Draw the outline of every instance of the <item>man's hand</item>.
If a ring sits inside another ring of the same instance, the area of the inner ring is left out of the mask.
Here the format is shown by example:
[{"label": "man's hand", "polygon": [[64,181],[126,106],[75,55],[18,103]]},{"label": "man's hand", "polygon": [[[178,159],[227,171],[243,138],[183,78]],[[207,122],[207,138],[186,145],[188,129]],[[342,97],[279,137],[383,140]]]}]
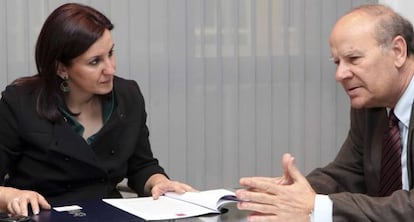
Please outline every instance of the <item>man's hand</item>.
[{"label": "man's hand", "polygon": [[304,176],[299,171],[294,164],[294,158],[289,154],[284,154],[282,162],[283,170],[284,172],[282,177],[274,178],[255,177],[243,178],[240,179],[240,185],[247,188],[245,189],[236,190],[237,197],[246,201],[238,203],[238,208],[242,210],[254,211],[249,217],[249,221],[310,221],[309,213],[314,209],[314,202],[316,194]]}]

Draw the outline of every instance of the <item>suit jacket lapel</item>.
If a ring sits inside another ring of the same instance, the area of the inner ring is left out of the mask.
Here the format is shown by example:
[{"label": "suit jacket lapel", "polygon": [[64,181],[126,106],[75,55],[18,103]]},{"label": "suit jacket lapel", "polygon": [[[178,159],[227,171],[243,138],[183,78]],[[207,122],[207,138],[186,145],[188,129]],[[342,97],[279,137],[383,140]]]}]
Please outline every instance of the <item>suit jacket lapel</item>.
[{"label": "suit jacket lapel", "polygon": [[382,155],[383,139],[384,131],[386,127],[387,119],[386,110],[382,108],[379,109],[371,109],[372,115],[369,115],[370,117],[368,124],[368,133],[372,133],[372,135],[367,135],[366,134],[367,138],[372,138],[371,143],[368,147],[370,147],[369,156],[369,162],[375,175],[375,177],[366,182],[371,184],[367,186],[370,188],[368,189],[373,191],[373,193],[377,193],[379,189],[380,174],[381,166]]},{"label": "suit jacket lapel", "polygon": [[413,150],[414,142],[413,144],[414,125],[414,103],[413,103],[411,111],[411,115],[410,119],[408,136],[407,143],[407,167],[409,183],[409,189],[412,189],[413,187],[413,164],[414,154]]}]

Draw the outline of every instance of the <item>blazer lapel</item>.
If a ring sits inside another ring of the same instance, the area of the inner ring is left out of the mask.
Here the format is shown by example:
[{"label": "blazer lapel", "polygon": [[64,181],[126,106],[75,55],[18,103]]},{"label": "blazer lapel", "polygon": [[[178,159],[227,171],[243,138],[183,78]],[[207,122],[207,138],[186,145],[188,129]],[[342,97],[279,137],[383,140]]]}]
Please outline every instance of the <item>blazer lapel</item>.
[{"label": "blazer lapel", "polygon": [[65,124],[54,124],[54,140],[50,148],[55,151],[70,158],[76,159],[98,168],[100,167],[98,160],[95,154],[91,148],[87,143],[81,136],[77,135],[75,131],[71,129],[69,125]]}]

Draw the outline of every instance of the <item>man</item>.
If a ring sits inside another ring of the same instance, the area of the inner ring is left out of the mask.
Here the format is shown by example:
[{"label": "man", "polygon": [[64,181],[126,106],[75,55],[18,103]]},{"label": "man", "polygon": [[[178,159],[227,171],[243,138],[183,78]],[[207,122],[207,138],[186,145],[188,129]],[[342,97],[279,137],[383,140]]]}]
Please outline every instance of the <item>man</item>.
[{"label": "man", "polygon": [[[254,211],[249,217],[249,221],[410,221],[414,218],[413,161],[413,151],[414,115],[412,108],[414,97],[414,56],[413,29],[412,24],[388,7],[377,3],[356,8],[338,20],[331,33],[330,42],[332,58],[336,66],[336,80],[342,84],[351,101],[351,121],[349,133],[335,160],[323,168],[316,169],[305,178],[294,165],[294,159],[289,153],[283,156],[282,164],[284,172],[282,177],[274,178],[253,177],[240,179],[240,184],[246,188],[236,191],[238,197],[247,201],[238,204],[238,209]],[[396,155],[395,171],[391,173],[381,166],[389,160],[381,160],[395,155],[382,150],[389,146],[383,144],[383,136],[387,128],[388,114],[392,120],[393,112],[399,121],[393,134],[398,136],[392,144],[398,148],[395,152],[400,152],[401,156]],[[382,183],[386,182],[396,185],[396,189],[383,193]],[[385,175],[396,177],[388,180]]]}]

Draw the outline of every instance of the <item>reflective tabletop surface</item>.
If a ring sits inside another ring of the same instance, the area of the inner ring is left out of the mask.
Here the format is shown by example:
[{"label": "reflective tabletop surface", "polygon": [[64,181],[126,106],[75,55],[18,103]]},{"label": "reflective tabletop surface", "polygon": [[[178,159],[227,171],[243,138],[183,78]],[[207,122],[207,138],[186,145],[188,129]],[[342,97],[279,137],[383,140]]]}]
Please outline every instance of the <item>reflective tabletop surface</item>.
[{"label": "reflective tabletop surface", "polygon": [[[42,210],[40,214],[31,216],[33,222],[84,222],[140,222],[145,220],[128,213],[110,205],[105,203],[101,200],[90,200],[86,201],[81,201],[67,204],[66,206],[81,206],[83,209],[64,212],[59,212],[55,210]],[[250,212],[238,210],[235,202],[229,203],[224,206],[227,210],[227,212],[220,214],[211,214],[195,217],[167,220],[157,220],[160,221],[172,221],[183,222],[187,221],[202,222],[223,222],[221,221],[242,222],[247,221],[247,216]]]}]

